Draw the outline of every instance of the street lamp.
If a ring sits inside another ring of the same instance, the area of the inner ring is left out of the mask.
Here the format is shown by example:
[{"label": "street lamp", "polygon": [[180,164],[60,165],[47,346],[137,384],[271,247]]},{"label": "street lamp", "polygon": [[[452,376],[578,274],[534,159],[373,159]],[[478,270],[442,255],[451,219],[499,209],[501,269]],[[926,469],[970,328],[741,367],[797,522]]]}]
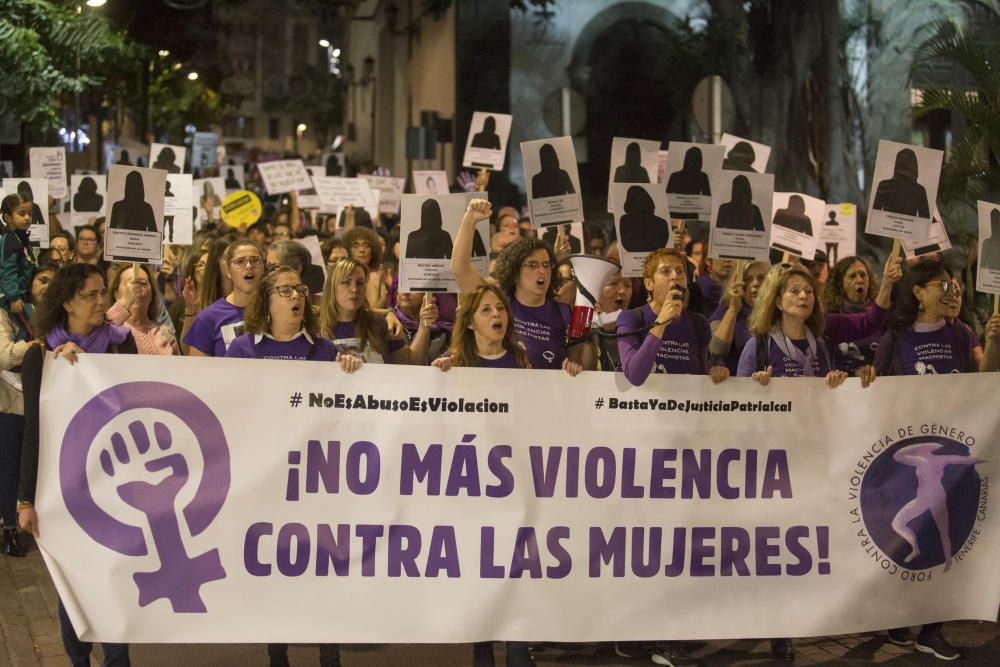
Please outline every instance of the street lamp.
[{"label": "street lamp", "polygon": [[197,72],[191,72],[186,76],[189,80],[193,81],[198,80],[199,76]]},{"label": "street lamp", "polygon": [[319,46],[323,48],[329,48],[329,47],[331,43],[326,39],[324,38],[319,40]]},{"label": "street lamp", "polygon": [[86,5],[90,7],[95,8],[103,6],[106,4],[107,0],[87,0]]}]

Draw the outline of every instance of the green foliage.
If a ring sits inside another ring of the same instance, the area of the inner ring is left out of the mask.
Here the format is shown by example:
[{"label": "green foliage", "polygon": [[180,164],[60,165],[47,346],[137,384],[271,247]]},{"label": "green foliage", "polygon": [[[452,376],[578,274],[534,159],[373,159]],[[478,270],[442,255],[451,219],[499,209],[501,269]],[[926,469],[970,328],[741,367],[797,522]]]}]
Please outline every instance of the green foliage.
[{"label": "green foliage", "polygon": [[4,92],[0,100],[0,115],[15,118],[38,127],[54,127],[60,125],[59,112],[61,104],[72,95],[82,93],[104,82],[110,71],[134,60],[135,49],[123,33],[115,31],[104,18],[93,12],[77,13],[71,4],[40,0],[0,0],[0,83]]},{"label": "green foliage", "polygon": [[1000,177],[995,168],[1000,157],[1000,44],[1000,30],[994,22],[977,25],[971,32],[958,31],[950,24],[939,25],[937,35],[927,41],[919,48],[915,64],[944,61],[959,66],[970,75],[974,83],[971,88],[958,86],[925,89],[921,100],[914,110],[916,118],[936,110],[945,110],[961,116],[965,122],[965,129],[949,153],[942,172],[940,200],[959,199],[973,206],[976,200],[1000,193]]},{"label": "green foliage", "polygon": [[170,143],[181,144],[186,136],[185,126],[191,124],[200,129],[205,129],[220,122],[225,111],[218,93],[203,83],[201,79],[192,81],[187,78],[187,72],[169,67],[154,72],[149,88],[149,102],[151,109],[154,134],[157,138],[164,138]]}]

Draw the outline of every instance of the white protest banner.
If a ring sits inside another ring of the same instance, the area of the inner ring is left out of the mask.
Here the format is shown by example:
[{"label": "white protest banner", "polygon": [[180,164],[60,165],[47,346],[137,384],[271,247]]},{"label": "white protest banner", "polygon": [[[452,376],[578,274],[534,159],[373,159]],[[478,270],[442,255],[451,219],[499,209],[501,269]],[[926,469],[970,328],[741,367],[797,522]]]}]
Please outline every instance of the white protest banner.
[{"label": "white protest banner", "polygon": [[188,245],[192,243],[194,223],[193,216],[193,182],[191,174],[181,174],[168,174],[165,182],[163,244],[173,244]]},{"label": "white protest banner", "polygon": [[149,159],[151,168],[160,169],[168,172],[168,174],[178,174],[183,173],[185,164],[186,147],[180,146],[152,143],[150,150]]},{"label": "white protest banner", "polygon": [[766,173],[767,164],[772,150],[770,146],[729,134],[724,132],[720,140],[720,145],[725,147],[726,153],[722,168],[727,170]]},{"label": "white protest banner", "polygon": [[609,176],[607,207],[608,212],[614,211],[611,193],[613,185],[617,183],[659,183],[658,162],[660,147],[660,141],[614,137],[612,141]]},{"label": "white protest banner", "polygon": [[70,177],[71,207],[71,213],[70,217],[71,223],[74,228],[90,223],[92,219],[104,215],[106,195],[106,177],[102,175],[79,175],[75,174]]},{"label": "white protest banner", "polygon": [[712,202],[711,177],[721,168],[725,155],[725,147],[719,145],[670,142],[669,157],[665,170],[666,183],[665,188],[670,211],[670,217],[674,219],[694,219],[707,220],[711,216]]},{"label": "white protest banner", "polygon": [[977,201],[978,217],[978,258],[979,258],[976,283],[976,290],[996,294],[1000,294],[1000,205],[982,201]]},{"label": "white protest banner", "polygon": [[109,169],[107,199],[107,220],[104,243],[104,259],[108,261],[135,261],[159,264],[162,260],[163,228],[167,172],[159,169],[154,169],[114,165]]},{"label": "white protest banner", "polygon": [[[880,378],[867,390],[854,378],[832,391],[821,378],[777,378],[767,387],[736,377],[715,386],[707,376],[652,376],[642,387],[630,387],[618,374],[479,369],[438,369],[372,364],[349,376],[333,363],[90,354],[72,366],[50,354],[44,365],[36,507],[41,528],[39,544],[71,622],[84,640],[143,642],[465,642],[491,639],[565,641],[787,637],[842,634],[965,618],[994,621],[1000,599],[1000,520],[988,484],[1000,471],[1000,420],[980,399],[996,391],[990,374]],[[256,599],[295,601],[276,610]]]},{"label": "white protest banner", "polygon": [[313,183],[320,200],[320,212],[335,213],[348,206],[366,209],[372,217],[378,213],[378,201],[366,180],[358,178],[330,177],[314,176]]},{"label": "white protest banner", "polygon": [[935,253],[942,252],[953,247],[935,203],[932,207],[932,219],[927,240],[922,241],[904,240],[901,243],[906,259],[912,259]]},{"label": "white protest banner", "polygon": [[193,139],[192,146],[192,157],[191,161],[192,171],[198,169],[198,175],[205,176],[205,170],[216,165],[218,160],[218,134],[211,132],[196,132]]},{"label": "white protest banner", "polygon": [[809,260],[814,259],[816,247],[816,228],[822,224],[825,211],[825,201],[799,193],[774,192],[772,202],[773,217],[771,228],[771,247],[786,253]]},{"label": "white protest banner", "polygon": [[827,255],[829,264],[831,268],[842,258],[856,255],[857,223],[857,208],[853,203],[826,204],[824,221],[817,232],[817,249],[824,250]]},{"label": "white protest banner", "polygon": [[32,178],[44,178],[48,180],[49,186],[49,195],[55,199],[61,199],[67,196],[68,192],[67,187],[68,175],[66,162],[65,147],[33,147],[29,149],[29,155],[30,173]]},{"label": "white protest banner", "polygon": [[615,225],[621,257],[622,273],[624,277],[641,277],[643,264],[647,256],[655,250],[669,247],[673,229],[670,224],[666,192],[660,184],[623,184],[617,183],[612,185],[611,193],[614,205]]},{"label": "white protest banner", "polygon": [[400,215],[401,197],[405,188],[406,179],[389,176],[365,174],[359,177],[367,181],[371,189],[378,192],[378,209],[380,213],[391,215]]},{"label": "white protest banner", "polygon": [[30,246],[34,247],[49,248],[49,208],[48,204],[49,190],[49,181],[45,178],[7,178],[2,181],[2,196],[19,193],[23,198],[32,201],[32,212],[31,223],[28,230]]},{"label": "white protest banner", "polygon": [[732,171],[724,169],[717,172],[713,180],[713,208],[710,230],[709,254],[711,258],[769,261],[771,214],[774,177],[770,174]]},{"label": "white protest banner", "polygon": [[428,195],[434,195],[449,194],[449,189],[447,172],[438,170],[432,171],[424,171],[418,170],[413,172],[413,181],[415,194]]},{"label": "white protest banner", "polygon": [[292,191],[305,190],[313,187],[312,180],[301,159],[294,160],[278,160],[259,163],[257,166],[267,192],[272,195],[288,193]]},{"label": "white protest banner", "polygon": [[507,146],[512,124],[512,116],[508,114],[501,114],[482,112],[474,112],[472,118],[462,166],[473,168],[483,168],[495,171],[503,171]]},{"label": "white protest banner", "polygon": [[926,241],[929,236],[933,208],[936,201],[943,156],[943,151],[884,140],[880,140],[874,171],[865,233],[920,242]]},{"label": "white protest banner", "polygon": [[572,137],[565,136],[551,139],[522,142],[521,147],[532,225],[537,228],[553,224],[560,224],[584,221],[578,169]]},{"label": "white protest banner", "polygon": [[[400,279],[400,291],[407,292],[432,291],[457,293],[459,290],[450,266],[454,242],[469,201],[478,198],[488,199],[488,193],[473,192],[432,196],[428,195],[404,194],[402,198],[402,211],[400,225],[400,262],[404,269]],[[476,223],[476,232],[473,240],[472,265],[483,278],[487,275],[490,231],[488,218]]]},{"label": "white protest banner", "polygon": [[193,196],[197,199],[199,228],[214,220],[221,219],[221,209],[225,195],[225,179],[221,177],[203,179],[193,179]]}]

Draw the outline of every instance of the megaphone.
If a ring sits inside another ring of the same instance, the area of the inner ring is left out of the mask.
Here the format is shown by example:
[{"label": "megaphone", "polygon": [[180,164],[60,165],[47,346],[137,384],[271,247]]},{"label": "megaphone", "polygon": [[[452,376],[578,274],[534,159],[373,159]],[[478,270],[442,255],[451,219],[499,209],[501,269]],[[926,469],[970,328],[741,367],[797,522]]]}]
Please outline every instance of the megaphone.
[{"label": "megaphone", "polygon": [[573,278],[577,288],[577,294],[568,334],[572,338],[578,338],[589,331],[601,290],[611,277],[622,269],[619,264],[609,259],[591,255],[575,254],[567,257],[573,270]]}]

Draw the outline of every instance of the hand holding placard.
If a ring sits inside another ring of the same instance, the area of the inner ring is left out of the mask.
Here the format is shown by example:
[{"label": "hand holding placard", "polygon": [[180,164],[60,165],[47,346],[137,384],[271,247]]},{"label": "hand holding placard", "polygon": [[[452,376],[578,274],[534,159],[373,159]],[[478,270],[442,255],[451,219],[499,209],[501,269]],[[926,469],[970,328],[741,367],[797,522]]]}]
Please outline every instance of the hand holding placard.
[{"label": "hand holding placard", "polygon": [[421,325],[428,327],[432,326],[439,318],[439,313],[435,298],[433,293],[429,292],[425,294],[423,303],[420,310],[420,321]]}]

